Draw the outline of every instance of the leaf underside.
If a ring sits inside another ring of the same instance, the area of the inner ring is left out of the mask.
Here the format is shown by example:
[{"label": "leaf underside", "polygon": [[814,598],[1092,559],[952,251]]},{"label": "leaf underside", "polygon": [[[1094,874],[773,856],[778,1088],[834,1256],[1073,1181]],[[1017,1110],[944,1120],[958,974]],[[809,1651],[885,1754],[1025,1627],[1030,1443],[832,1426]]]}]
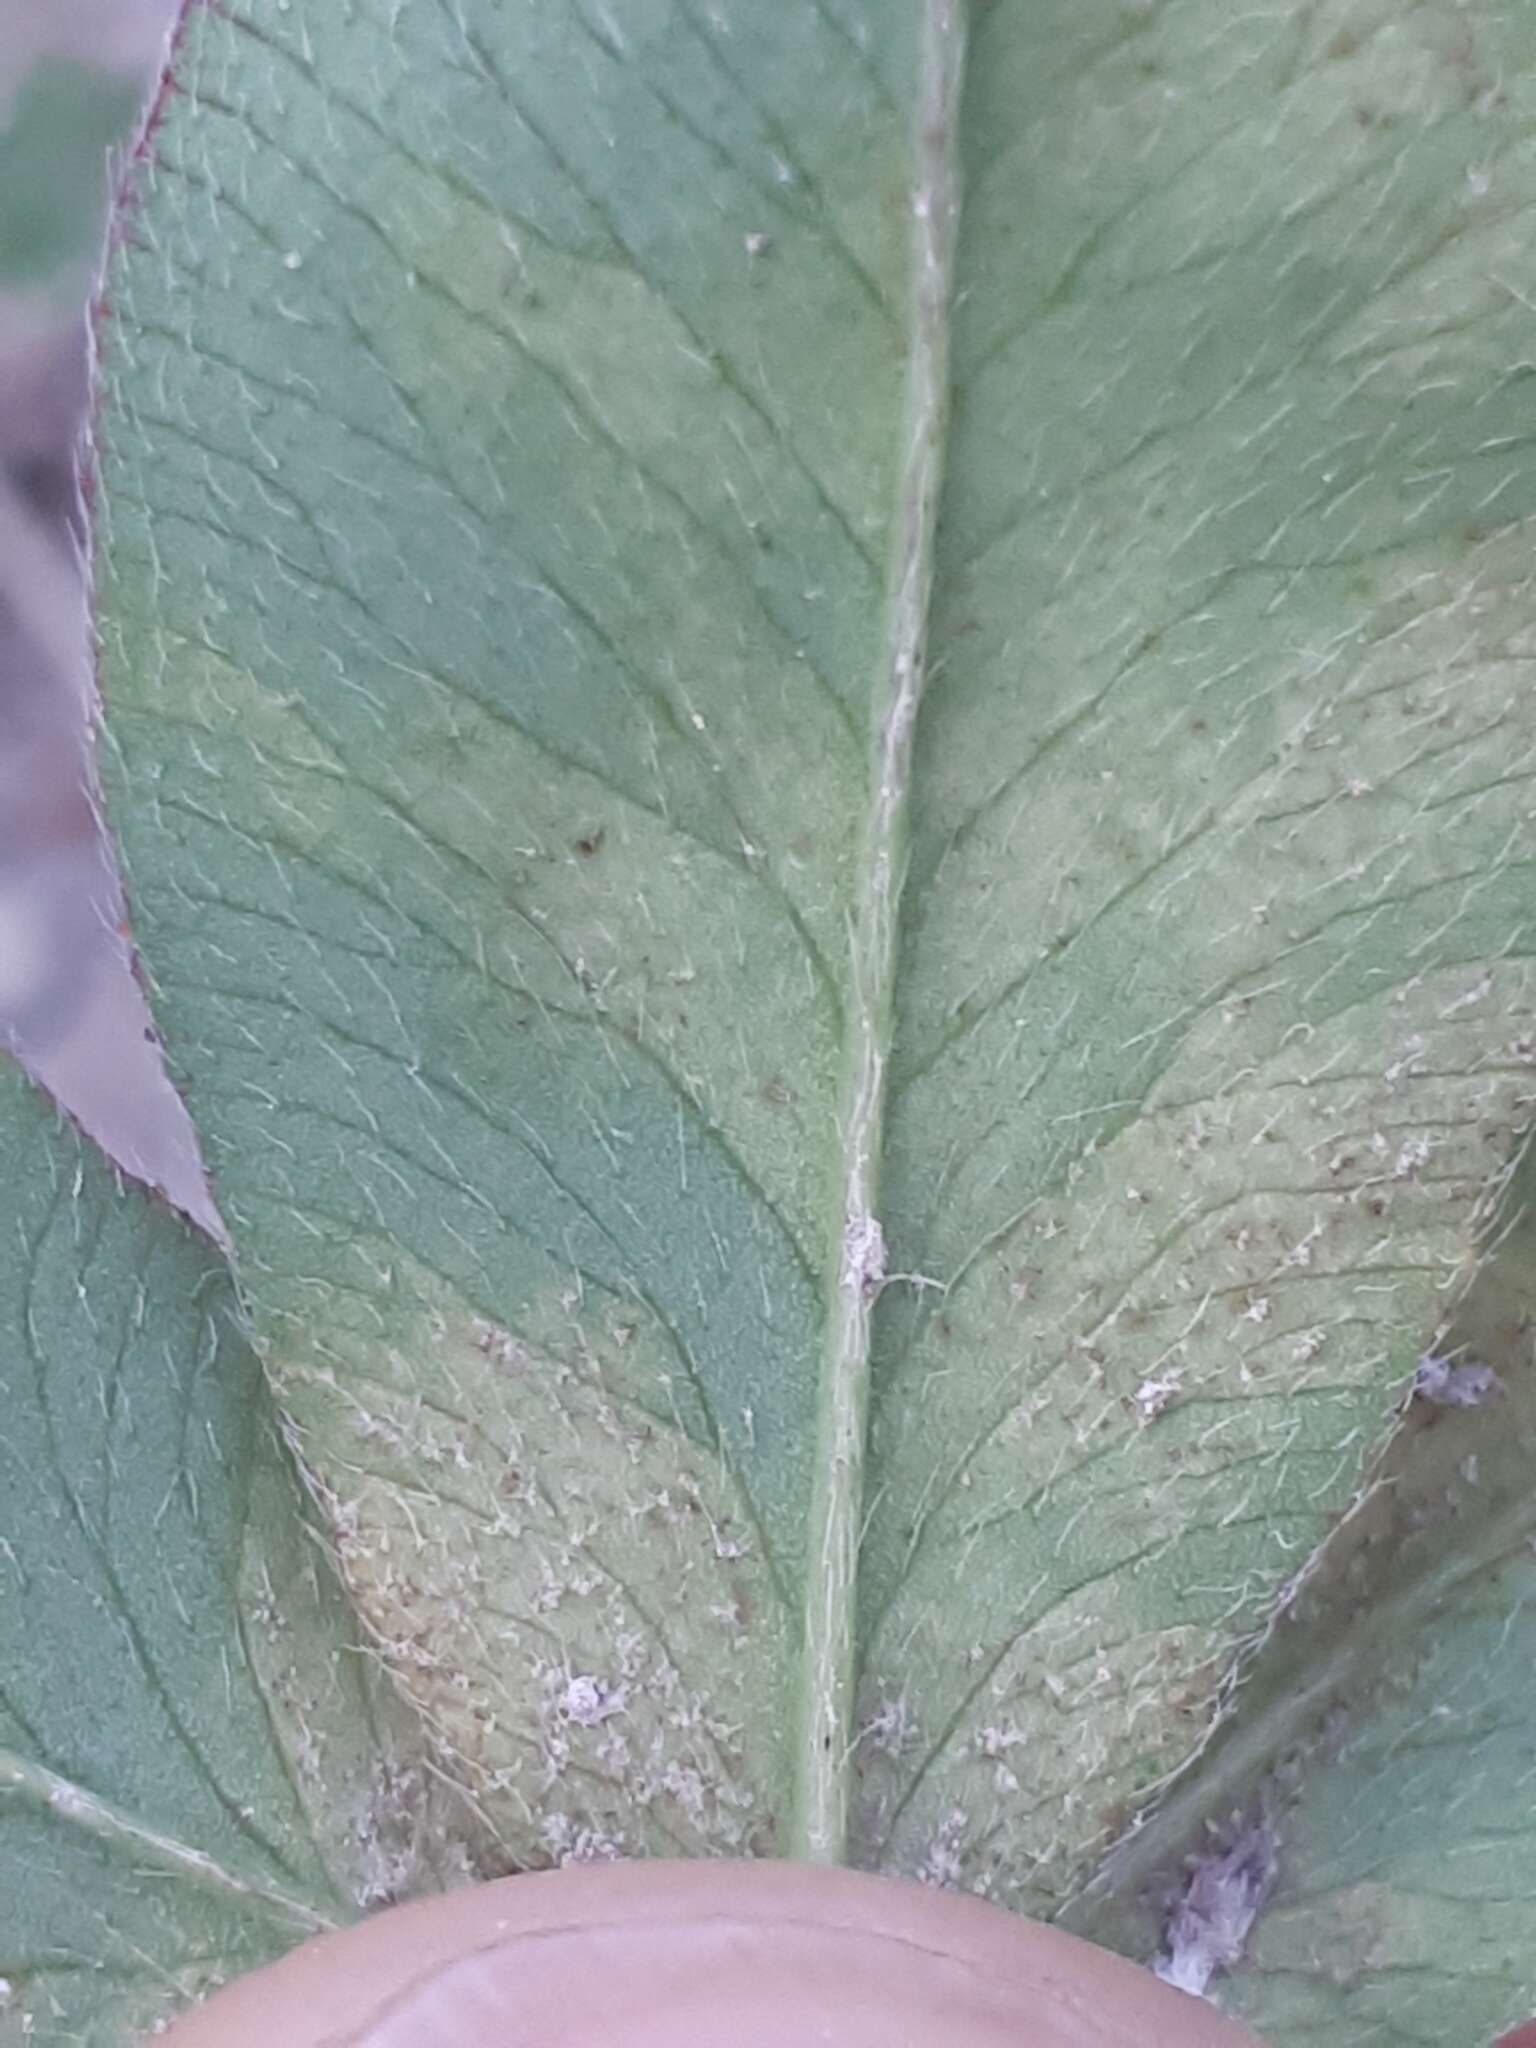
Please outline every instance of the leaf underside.
[{"label": "leaf underside", "polygon": [[64,1130],[14,1071],[0,1074],[0,1143],[8,1168],[0,1212],[0,1926],[0,2042],[125,2042],[237,1971],[269,1960],[309,1933],[463,1866],[441,1865],[420,1831],[434,1802],[422,1743],[360,1641],[302,1496],[221,1260],[175,1218],[121,1187],[88,1145]]},{"label": "leaf underside", "polygon": [[[1472,2009],[1456,1912],[1411,1863],[1410,1811],[1436,1815],[1458,1743],[1485,1789],[1525,1735],[1495,1676],[1519,1655],[1524,1520],[1493,1478],[1441,1532],[1482,1691],[1467,1705],[1433,1647],[1381,1693],[1331,1659],[1332,1595],[1274,1622],[1210,1747],[1128,1846],[1105,1859],[1138,1804],[1207,1744],[1233,1667],[1381,1457],[1416,1358],[1493,1286],[1477,1233],[1516,1149],[1531,1067],[1529,289],[1533,23],[1490,5],[973,4],[950,0],[544,0],[372,5],[340,13],[236,7],[195,17],[182,81],[112,276],[103,392],[101,625],[113,810],[159,1010],[206,1143],[258,1345],[365,1637],[510,1866],[599,1853],[781,1853],[819,1845],[805,1814],[846,1802],[849,1860],[966,1888],[1149,1952],[1157,1886],[1222,1802],[1278,1801],[1295,1842],[1236,1998],[1274,2040],[1435,2038],[1476,2042],[1529,1998],[1530,1861],[1519,1837],[1488,1850],[1497,1803],[1458,1808],[1509,1921]],[[1376,1563],[1387,1655],[1442,1607],[1398,1529]],[[909,758],[896,728],[917,590],[928,677]],[[1525,1411],[1456,1416],[1469,1455]],[[950,407],[936,520],[927,496],[944,386]],[[1505,1379],[1529,1372],[1529,1338],[1500,1323]],[[894,948],[871,943],[901,884]],[[969,28],[963,101],[944,98]]]},{"label": "leaf underside", "polygon": [[1279,1603],[1271,1631],[1243,1660],[1236,1703],[1198,1762],[1137,1833],[1122,1841],[1068,1917],[1111,1946],[1144,1946],[1147,1881],[1176,1868],[1179,1846],[1220,1843],[1234,1825],[1267,1817],[1284,1843],[1278,1881],[1224,2000],[1274,2042],[1485,2043],[1532,2007],[1531,1943],[1536,1933],[1536,1861],[1523,1798],[1536,1750],[1527,1703],[1536,1512],[1529,1481],[1536,1431],[1530,1333],[1536,1314],[1536,1151],[1528,1142],[1481,1209],[1471,1256],[1447,1293],[1442,1340],[1449,1356],[1475,1359],[1498,1374],[1499,1398],[1474,1410],[1415,1399],[1367,1472],[1358,1502]]}]

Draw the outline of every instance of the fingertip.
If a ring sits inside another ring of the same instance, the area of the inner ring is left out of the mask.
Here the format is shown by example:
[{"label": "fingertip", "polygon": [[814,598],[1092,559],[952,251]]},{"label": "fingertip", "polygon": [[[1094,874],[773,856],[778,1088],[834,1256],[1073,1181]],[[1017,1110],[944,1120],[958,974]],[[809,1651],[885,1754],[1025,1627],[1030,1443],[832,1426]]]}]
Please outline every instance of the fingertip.
[{"label": "fingertip", "polygon": [[972,1898],[863,1874],[780,1863],[650,1863],[578,1868],[509,1879],[401,1907],[304,1945],[278,1963],[236,1983],[170,2029],[166,2048],[437,2048],[672,2048],[679,2042],[729,2040],[734,2048],[784,2048],[816,2039],[847,2048],[1015,2048],[1025,2039],[1035,2048],[1258,2048],[1247,2030],[1126,1960]]}]

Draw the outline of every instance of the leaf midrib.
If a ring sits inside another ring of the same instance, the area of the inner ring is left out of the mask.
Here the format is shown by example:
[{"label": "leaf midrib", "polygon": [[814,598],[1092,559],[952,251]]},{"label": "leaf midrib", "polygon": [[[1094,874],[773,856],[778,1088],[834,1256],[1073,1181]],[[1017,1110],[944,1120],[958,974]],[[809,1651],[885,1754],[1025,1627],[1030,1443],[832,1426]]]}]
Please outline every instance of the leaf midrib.
[{"label": "leaf midrib", "polygon": [[915,725],[923,687],[950,398],[950,320],[959,201],[958,118],[968,22],[968,0],[922,0],[909,256],[907,385],[881,646],[873,698],[868,815],[854,876],[844,1070],[838,1098],[839,1194],[825,1255],[826,1331],[820,1378],[788,1854],[824,1864],[844,1861],[851,1792],[856,1674],[856,1585],[863,1514],[873,1308],[886,1275],[879,1197]]}]

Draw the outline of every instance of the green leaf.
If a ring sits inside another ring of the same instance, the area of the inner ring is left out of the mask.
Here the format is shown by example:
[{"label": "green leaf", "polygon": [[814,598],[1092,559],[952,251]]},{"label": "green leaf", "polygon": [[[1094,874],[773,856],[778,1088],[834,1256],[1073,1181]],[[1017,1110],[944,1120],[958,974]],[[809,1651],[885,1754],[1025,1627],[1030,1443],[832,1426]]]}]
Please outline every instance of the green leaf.
[{"label": "green leaf", "polygon": [[443,1847],[418,1855],[422,1746],[361,1648],[297,1486],[220,1260],[169,1213],[118,1186],[93,1151],[53,1119],[15,1071],[0,1075],[0,1139],[9,1168],[0,1216],[0,1867],[0,2043],[121,2043],[231,1974],[279,1954],[305,1933],[350,1917],[442,1864]]},{"label": "green leaf", "polygon": [[140,110],[138,83],[99,69],[61,58],[43,58],[34,67],[0,117],[0,288],[47,286],[81,293],[88,265],[98,259],[107,214],[109,153],[125,140]]},{"label": "green leaf", "polygon": [[1453,1286],[1438,1352],[1498,1375],[1495,1396],[1469,1408],[1416,1398],[1349,1515],[1315,1558],[1244,1670],[1239,1702],[1193,1771],[1138,1834],[1123,1845],[1077,1917],[1080,1929],[1145,1952],[1156,1938],[1146,1921],[1149,1881],[1207,1828],[1229,1826],[1233,1812],[1266,1813],[1282,1844],[1278,1884],[1225,2000],[1274,2044],[1487,2043],[1536,2006],[1536,1842],[1524,1801],[1534,1743],[1529,1697],[1536,1506],[1530,1483],[1536,1424],[1530,1331],[1536,1316],[1536,1145],[1528,1143],[1484,1214],[1477,1251]]},{"label": "green leaf", "polygon": [[100,610],[115,806],[160,1011],[207,1143],[256,1331],[365,1627],[510,1855],[758,1851],[847,1857],[1051,1914],[1084,1893],[1135,1803],[1202,1747],[1233,1655],[1351,1501],[1511,1146],[1530,1071],[1530,392],[1531,20],[1494,5],[1234,10],[1222,0],[977,0],[561,0],[274,12],[238,2],[195,18],[183,82],[109,296]]},{"label": "green leaf", "polygon": [[1325,1764],[1311,1772],[1290,1826],[1289,1869],[1256,1933],[1249,1960],[1222,2002],[1250,2020],[1276,2048],[1326,2039],[1350,2047],[1391,2043],[1493,2042],[1500,2029],[1530,2016],[1536,1987],[1536,1851],[1525,1794],[1531,1772],[1530,1670],[1536,1646],[1529,1516],[1522,1550],[1468,1558],[1446,1605],[1425,1616],[1423,1640],[1387,1642],[1381,1705],[1358,1729],[1345,1724]]}]

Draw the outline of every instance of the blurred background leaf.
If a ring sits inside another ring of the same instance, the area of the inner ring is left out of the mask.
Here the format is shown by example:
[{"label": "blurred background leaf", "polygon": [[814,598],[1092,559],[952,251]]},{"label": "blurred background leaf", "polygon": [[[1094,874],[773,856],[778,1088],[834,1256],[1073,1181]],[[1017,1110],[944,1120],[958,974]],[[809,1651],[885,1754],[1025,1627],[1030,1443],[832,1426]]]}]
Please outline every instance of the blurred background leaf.
[{"label": "blurred background leaf", "polygon": [[15,98],[0,137],[0,288],[35,287],[61,282],[78,295],[82,268],[95,262],[104,230],[109,190],[109,155],[128,138],[142,99],[137,81],[69,59],[47,56],[37,62]]},{"label": "blurred background leaf", "polygon": [[0,0],[0,1046],[14,1052],[114,1158],[206,1224],[215,1225],[188,1120],[160,1065],[159,1051],[131,965],[121,892],[93,798],[87,724],[93,699],[91,632],[82,574],[86,529],[77,462],[91,383],[87,300],[95,287],[115,176],[125,167],[177,8],[172,0]]}]

